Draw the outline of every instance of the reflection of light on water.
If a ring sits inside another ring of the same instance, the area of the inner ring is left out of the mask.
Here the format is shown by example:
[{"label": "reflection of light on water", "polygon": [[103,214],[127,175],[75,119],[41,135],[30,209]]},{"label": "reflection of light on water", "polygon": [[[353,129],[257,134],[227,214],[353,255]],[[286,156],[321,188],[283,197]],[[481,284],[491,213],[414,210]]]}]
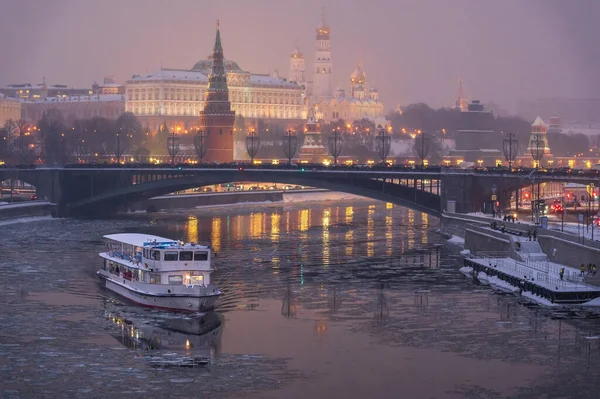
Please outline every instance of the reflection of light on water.
[{"label": "reflection of light on water", "polygon": [[279,241],[279,233],[280,215],[275,212],[271,214],[271,233],[270,235],[271,241],[275,242]]},{"label": "reflection of light on water", "polygon": [[352,206],[347,206],[345,210],[345,221],[347,224],[351,224],[353,220],[353,214],[354,214]]},{"label": "reflection of light on water", "polygon": [[274,257],[271,259],[273,272],[274,275],[279,274],[280,265],[280,261],[279,257]]},{"label": "reflection of light on water", "polygon": [[330,208],[323,211],[322,224],[322,248],[323,262],[325,266],[329,265],[330,261],[330,234],[329,230],[331,210]]},{"label": "reflection of light on water", "polygon": [[187,228],[187,242],[198,242],[198,219],[194,216],[190,216],[188,217]]},{"label": "reflection of light on water", "polygon": [[250,222],[250,234],[251,238],[259,238],[262,236],[263,232],[263,223],[265,215],[262,211],[261,213],[252,213],[250,217],[251,221]]},{"label": "reflection of light on water", "polygon": [[386,216],[385,223],[386,227],[386,231],[385,235],[386,239],[387,256],[391,256],[393,252],[393,220],[392,216]]},{"label": "reflection of light on water", "polygon": [[309,226],[310,211],[307,209],[303,209],[299,211],[299,230],[302,231],[307,231]]},{"label": "reflection of light on water", "polygon": [[219,217],[213,217],[212,221],[211,236],[211,244],[215,252],[219,252],[221,249],[221,218]]},{"label": "reflection of light on water", "polygon": [[424,213],[421,213],[421,220],[422,224],[421,229],[421,243],[424,244],[428,244],[428,236],[427,232],[428,228],[428,214]]},{"label": "reflection of light on water", "polygon": [[410,250],[414,248],[415,244],[415,234],[414,229],[415,215],[415,211],[411,209],[408,209],[407,214],[408,214],[407,239],[407,244],[408,250]]},{"label": "reflection of light on water", "polygon": [[373,242],[374,236],[374,221],[373,217],[375,212],[375,205],[369,205],[368,209],[367,228],[367,257],[374,257],[374,240]]},{"label": "reflection of light on water", "polygon": [[354,234],[353,230],[348,230],[345,235],[346,245],[345,251],[347,256],[351,256],[353,252],[354,242],[354,237],[353,239]]},{"label": "reflection of light on water", "polygon": [[300,279],[300,285],[303,285],[304,283],[303,269],[303,265],[301,263],[300,267],[300,271],[299,275]]},{"label": "reflection of light on water", "polygon": [[285,215],[285,231],[287,234],[290,230],[290,213],[288,210]]},{"label": "reflection of light on water", "polygon": [[238,215],[234,217],[234,219],[233,223],[234,227],[232,231],[233,233],[233,237],[234,241],[238,241],[241,240],[242,236],[242,215]]}]

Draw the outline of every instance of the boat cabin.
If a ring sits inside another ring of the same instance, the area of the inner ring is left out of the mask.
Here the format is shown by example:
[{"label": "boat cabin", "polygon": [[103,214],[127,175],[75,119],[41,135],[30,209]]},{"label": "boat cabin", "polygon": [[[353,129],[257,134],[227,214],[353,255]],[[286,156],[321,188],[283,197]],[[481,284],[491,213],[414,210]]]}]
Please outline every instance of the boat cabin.
[{"label": "boat cabin", "polygon": [[210,275],[212,271],[210,263],[211,255],[211,247],[194,243],[187,243],[176,241],[161,237],[141,234],[133,234],[125,233],[104,236],[107,240],[107,251],[101,255],[105,260],[104,268],[112,273],[118,274],[129,280],[153,284],[185,285],[190,286],[198,285],[203,286],[210,284]]}]

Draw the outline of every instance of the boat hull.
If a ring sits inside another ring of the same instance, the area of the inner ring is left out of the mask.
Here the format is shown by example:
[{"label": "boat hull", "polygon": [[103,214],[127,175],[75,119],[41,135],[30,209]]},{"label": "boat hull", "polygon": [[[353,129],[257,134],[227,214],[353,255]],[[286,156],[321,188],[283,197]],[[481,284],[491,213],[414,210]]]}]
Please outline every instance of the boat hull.
[{"label": "boat hull", "polygon": [[134,286],[129,286],[127,281],[125,281],[121,278],[112,278],[112,275],[102,271],[98,271],[97,274],[102,284],[109,290],[128,300],[140,305],[148,307],[179,311],[194,312],[202,312],[215,309],[216,301],[222,292],[216,291],[191,295],[170,295],[146,293],[142,292]]}]

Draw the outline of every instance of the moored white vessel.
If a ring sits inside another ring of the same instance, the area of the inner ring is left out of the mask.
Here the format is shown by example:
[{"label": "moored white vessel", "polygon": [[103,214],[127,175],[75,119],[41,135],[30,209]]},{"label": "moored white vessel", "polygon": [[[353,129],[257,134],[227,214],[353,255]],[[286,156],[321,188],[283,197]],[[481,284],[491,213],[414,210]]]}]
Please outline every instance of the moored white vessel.
[{"label": "moored white vessel", "polygon": [[131,233],[123,233],[104,236],[107,240],[107,250],[99,254],[103,259],[103,267],[96,272],[106,288],[140,305],[165,309],[198,312],[214,309],[216,300],[221,294],[220,289],[211,283],[210,276],[213,270],[211,266],[211,247],[192,243],[185,243],[170,239],[151,235]]}]

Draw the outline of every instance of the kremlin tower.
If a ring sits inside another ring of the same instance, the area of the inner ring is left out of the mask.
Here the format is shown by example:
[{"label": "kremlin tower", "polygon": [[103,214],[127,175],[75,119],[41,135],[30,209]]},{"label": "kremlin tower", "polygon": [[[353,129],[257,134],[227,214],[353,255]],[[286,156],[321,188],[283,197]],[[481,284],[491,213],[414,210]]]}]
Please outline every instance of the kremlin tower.
[{"label": "kremlin tower", "polygon": [[305,127],[303,144],[299,151],[299,155],[300,161],[306,161],[310,163],[321,163],[323,160],[328,158],[328,154],[323,142],[320,126],[317,120],[318,119],[316,106],[310,106],[308,112],[308,120]]},{"label": "kremlin tower", "polygon": [[295,82],[300,86],[304,85],[306,88],[305,69],[305,61],[303,53],[299,50],[299,46],[297,42],[296,49],[290,54],[290,65],[289,82]]},{"label": "kremlin tower", "polygon": [[461,78],[458,82],[458,96],[455,103],[455,108],[458,109],[463,112],[467,112],[468,110],[468,101],[464,94],[463,87],[463,82]]},{"label": "kremlin tower", "polygon": [[235,112],[231,110],[227,80],[223,59],[223,52],[220,35],[219,26],[219,22],[217,22],[216,38],[213,51],[211,71],[209,75],[209,80],[204,108],[199,114],[199,125],[206,137],[206,143],[207,151],[204,159],[209,162],[218,162],[220,163],[233,161],[233,128],[235,116]]},{"label": "kremlin tower", "polygon": [[541,152],[542,150],[545,157],[551,155],[549,146],[548,145],[547,128],[541,117],[538,116],[531,125],[532,129],[528,146],[527,151],[529,153],[537,151],[538,145]]},{"label": "kremlin tower", "polygon": [[316,29],[316,45],[315,49],[313,87],[312,93],[314,100],[319,101],[331,97],[332,93],[332,87],[331,83],[332,71],[331,50],[330,35],[331,31],[329,26],[325,23],[325,17],[323,13],[321,26]]}]

